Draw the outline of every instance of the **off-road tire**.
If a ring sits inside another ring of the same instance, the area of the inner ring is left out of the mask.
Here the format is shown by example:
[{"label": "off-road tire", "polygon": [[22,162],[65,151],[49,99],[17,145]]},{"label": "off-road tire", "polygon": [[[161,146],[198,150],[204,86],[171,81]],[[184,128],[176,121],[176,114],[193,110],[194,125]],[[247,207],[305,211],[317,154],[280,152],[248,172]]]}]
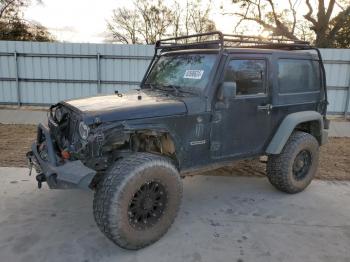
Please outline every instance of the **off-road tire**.
[{"label": "off-road tire", "polygon": [[[319,144],[315,137],[307,133],[299,131],[294,131],[288,140],[282,151],[279,155],[269,155],[267,163],[267,175],[271,184],[279,190],[291,194],[297,193],[303,191],[311,182],[317,170],[319,157]],[[295,159],[302,152],[307,152],[311,157],[311,163],[308,170],[302,178],[297,178],[293,172],[293,167]]]},{"label": "off-road tire", "polygon": [[[120,247],[127,249],[139,249],[151,244],[161,238],[167,231],[175,219],[181,203],[182,193],[182,182],[176,168],[168,158],[148,153],[136,153],[128,157],[117,161],[114,166],[109,169],[97,186],[94,197],[93,206],[94,218],[100,230],[111,240]],[[166,201],[164,207],[164,211],[160,213],[159,218],[150,227],[141,229],[132,224],[132,220],[130,220],[130,203],[135,197],[135,195],[145,183],[152,183],[149,181],[157,181],[165,191]]]}]

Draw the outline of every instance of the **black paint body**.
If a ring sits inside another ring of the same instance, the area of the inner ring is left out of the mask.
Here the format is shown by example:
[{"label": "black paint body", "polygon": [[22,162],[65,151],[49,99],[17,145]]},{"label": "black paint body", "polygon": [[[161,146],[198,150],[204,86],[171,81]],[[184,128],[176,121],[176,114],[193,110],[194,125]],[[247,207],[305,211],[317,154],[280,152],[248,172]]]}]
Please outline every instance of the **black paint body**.
[{"label": "black paint body", "polygon": [[[292,100],[287,96],[280,96],[276,78],[277,69],[275,61],[280,58],[317,59],[310,54],[276,50],[248,49],[233,49],[222,52],[217,52],[217,59],[216,68],[209,84],[201,95],[176,96],[173,92],[153,91],[148,88],[132,94],[104,96],[69,101],[64,103],[78,112],[86,123],[92,124],[97,117],[102,123],[107,125],[120,121],[137,129],[150,129],[157,128],[168,131],[174,141],[180,170],[193,169],[219,162],[252,157],[259,155],[263,155],[268,144],[279,125],[286,115],[294,112],[311,110],[316,111],[323,96],[321,86],[318,93],[293,95]],[[267,95],[259,96],[232,97],[223,108],[217,109],[217,103],[216,92],[223,78],[223,74],[228,61],[232,59],[263,59],[267,61],[266,84],[268,88]],[[271,112],[259,111],[258,106],[272,104]],[[200,52],[213,52],[212,50],[208,51],[203,50]],[[194,51],[187,51],[198,53],[198,49]]]},{"label": "black paint body", "polygon": [[[129,94],[119,94],[66,101],[54,106],[64,107],[70,119],[69,127],[66,136],[69,145],[68,149],[75,160],[81,160],[84,165],[97,172],[104,171],[111,165],[116,158],[111,158],[111,149],[105,150],[110,144],[120,140],[121,144],[130,142],[130,137],[134,134],[145,132],[152,132],[156,134],[169,134],[175,146],[174,160],[181,174],[193,172],[230,162],[237,159],[249,158],[265,154],[265,150],[283,119],[290,113],[309,110],[324,113],[325,92],[322,88],[326,79],[322,79],[318,92],[284,95],[280,94],[277,79],[277,67],[276,63],[279,58],[315,60],[322,63],[314,54],[270,49],[235,48],[231,49],[200,49],[173,51],[167,52],[162,55],[174,55],[186,53],[215,53],[217,57],[208,85],[203,88],[203,92],[198,94],[176,94],[171,91],[154,90],[144,86]],[[267,88],[267,94],[262,95],[236,96],[224,101],[218,101],[217,92],[223,81],[225,69],[231,59],[261,59],[267,61],[265,84]],[[57,152],[55,161],[57,165],[61,165],[70,160],[62,160],[59,156],[64,146],[59,137],[60,129],[59,125],[52,114],[49,118],[49,125],[51,136]],[[90,137],[84,142],[79,138],[78,125],[82,121],[90,127]],[[120,147],[123,154],[133,153],[131,147]],[[272,105],[268,110],[258,107]]]}]

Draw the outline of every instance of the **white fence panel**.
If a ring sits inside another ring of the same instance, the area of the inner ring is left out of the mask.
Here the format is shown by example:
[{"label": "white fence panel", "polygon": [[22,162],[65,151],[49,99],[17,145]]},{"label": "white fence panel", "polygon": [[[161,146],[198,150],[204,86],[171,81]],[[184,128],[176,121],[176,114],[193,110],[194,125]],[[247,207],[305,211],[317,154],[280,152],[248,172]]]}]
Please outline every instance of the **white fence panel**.
[{"label": "white fence panel", "polygon": [[329,105],[328,106],[328,114],[343,114],[349,111],[350,87],[350,49],[321,49],[322,57],[324,61],[326,72]]},{"label": "white fence panel", "polygon": [[[140,82],[154,52],[154,47],[147,45],[84,44],[70,43],[50,43],[7,41],[0,41],[0,104],[31,104],[35,105],[56,103],[58,101],[66,99],[90,96],[100,94],[111,94],[117,91],[124,92],[137,87]],[[350,49],[321,49],[326,71],[329,103],[328,110],[329,114],[343,114],[349,110],[350,88]]]},{"label": "white fence panel", "polygon": [[154,46],[140,45],[85,44],[61,43],[46,43],[30,42],[0,41],[0,104],[49,104],[66,99],[90,96],[98,94],[113,93],[118,90],[124,92],[138,85],[153,54]]}]

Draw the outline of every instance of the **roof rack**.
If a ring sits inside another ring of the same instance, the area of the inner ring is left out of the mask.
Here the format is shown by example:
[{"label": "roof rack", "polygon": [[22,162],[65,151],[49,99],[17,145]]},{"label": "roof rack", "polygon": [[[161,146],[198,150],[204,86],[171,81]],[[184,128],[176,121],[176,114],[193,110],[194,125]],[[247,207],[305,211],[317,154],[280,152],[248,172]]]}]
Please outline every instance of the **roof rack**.
[{"label": "roof rack", "polygon": [[265,38],[260,36],[248,36],[228,34],[224,34],[219,31],[214,31],[212,32],[204,33],[170,38],[158,40],[156,43],[156,49],[161,49],[164,51],[184,49],[213,48],[213,49],[236,48],[254,48],[275,49],[294,50],[298,50],[313,49],[309,42],[297,40],[287,39],[276,37]]},{"label": "roof rack", "polygon": [[[248,36],[229,34],[224,34],[219,31],[214,31],[212,32],[204,33],[170,38],[158,40],[156,43],[154,55],[141,82],[140,86],[142,87],[150,71],[153,64],[158,56],[158,49],[161,53],[167,51],[190,49],[218,49],[222,51],[226,48],[254,48],[271,49],[294,50],[316,50],[320,62],[323,79],[322,83],[324,90],[325,102],[328,104],[325,69],[323,64],[320,50],[316,47],[312,46],[309,42],[297,40],[274,37],[266,38],[259,36]],[[324,115],[326,112],[326,106],[323,113]]]},{"label": "roof rack", "polygon": [[[309,42],[297,40],[274,37],[266,38],[259,36],[248,36],[229,34],[224,34],[219,31],[215,31],[211,32],[163,39],[157,41],[155,47],[155,52],[151,61],[141,82],[140,86],[142,87],[150,71],[153,64],[158,56],[158,49],[161,52],[168,51],[190,49],[218,49],[222,51],[226,48],[254,48],[271,49],[294,50],[316,50],[320,62],[322,74],[325,101],[328,105],[326,82],[326,76],[321,54],[320,50],[316,47],[312,46]],[[326,114],[326,107],[323,113]]]}]

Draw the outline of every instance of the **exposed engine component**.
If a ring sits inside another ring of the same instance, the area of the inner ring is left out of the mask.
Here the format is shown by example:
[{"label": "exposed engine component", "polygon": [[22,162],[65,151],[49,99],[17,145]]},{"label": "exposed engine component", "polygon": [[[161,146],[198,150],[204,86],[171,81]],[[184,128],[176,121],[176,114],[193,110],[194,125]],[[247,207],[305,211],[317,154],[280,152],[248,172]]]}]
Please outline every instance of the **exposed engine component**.
[{"label": "exposed engine component", "polygon": [[164,154],[164,155],[173,156],[175,153],[175,147],[170,137],[166,134],[159,135],[150,133],[144,133],[140,134],[136,133],[137,134],[132,135],[130,141],[130,146],[133,152],[134,151],[141,151]]}]

